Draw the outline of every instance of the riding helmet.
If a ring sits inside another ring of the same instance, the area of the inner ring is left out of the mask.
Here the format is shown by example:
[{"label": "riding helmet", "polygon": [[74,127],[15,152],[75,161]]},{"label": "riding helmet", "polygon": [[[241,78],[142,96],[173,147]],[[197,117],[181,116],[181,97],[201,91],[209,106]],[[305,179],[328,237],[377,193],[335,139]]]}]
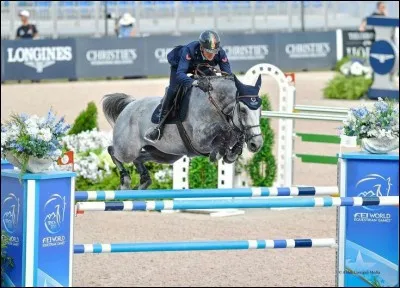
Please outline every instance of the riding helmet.
[{"label": "riding helmet", "polygon": [[218,53],[218,52],[220,48],[220,40],[219,35],[215,32],[210,30],[206,30],[200,34],[199,41],[199,42],[201,46],[206,51],[210,53],[214,53],[214,54]]}]

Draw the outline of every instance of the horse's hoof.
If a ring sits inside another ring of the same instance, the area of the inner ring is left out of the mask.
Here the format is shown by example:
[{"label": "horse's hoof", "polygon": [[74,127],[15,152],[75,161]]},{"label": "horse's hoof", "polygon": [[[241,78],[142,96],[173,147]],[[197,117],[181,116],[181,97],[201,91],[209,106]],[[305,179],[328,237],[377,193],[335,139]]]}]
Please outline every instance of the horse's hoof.
[{"label": "horse's hoof", "polygon": [[120,185],[119,188],[119,190],[131,190],[131,189],[130,185]]},{"label": "horse's hoof", "polygon": [[139,185],[138,190],[146,190],[148,186],[150,186],[152,183],[151,179],[148,180],[143,183],[144,184]]},{"label": "horse's hoof", "polygon": [[226,155],[223,159],[224,163],[229,164],[230,164],[234,163],[237,159],[237,157],[236,157],[233,159],[231,159],[227,156]]},{"label": "horse's hoof", "polygon": [[217,155],[216,156],[217,153],[213,151],[212,151],[209,156],[209,161],[211,162],[215,162],[216,161],[216,157]]},{"label": "horse's hoof", "polygon": [[216,160],[218,160],[218,161],[224,156],[218,152],[216,156]]},{"label": "horse's hoof", "polygon": [[119,189],[120,190],[130,190],[131,188],[131,180],[130,176],[126,175],[125,174],[122,178],[121,176],[121,183]]}]

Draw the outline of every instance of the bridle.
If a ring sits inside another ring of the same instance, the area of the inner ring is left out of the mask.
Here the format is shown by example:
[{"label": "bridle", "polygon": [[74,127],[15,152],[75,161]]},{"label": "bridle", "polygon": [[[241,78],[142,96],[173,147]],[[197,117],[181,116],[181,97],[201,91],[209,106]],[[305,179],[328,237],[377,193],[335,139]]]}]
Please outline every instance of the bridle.
[{"label": "bridle", "polygon": [[[199,64],[196,68],[194,75],[198,77],[198,73],[202,73],[201,77],[202,76],[206,76],[204,78],[198,81],[204,81],[206,80],[209,87],[208,92],[207,91],[209,101],[212,103],[218,113],[225,122],[229,131],[234,131],[240,135],[240,139],[244,137],[244,141],[247,142],[253,138],[262,135],[261,133],[256,134],[249,136],[249,130],[253,128],[260,127],[260,125],[255,125],[245,126],[239,110],[240,108],[239,101],[244,98],[253,98],[257,96],[247,95],[239,96],[239,91],[236,92],[235,101],[235,105],[233,109],[229,113],[225,113],[223,108],[221,108],[212,96],[210,92],[213,88],[211,84],[210,80],[207,76],[203,71],[199,70],[199,66],[204,66],[209,69],[216,74],[218,69],[207,64]],[[240,128],[236,125],[234,119],[236,111],[238,120]],[[229,74],[220,70],[219,72],[223,76],[228,76]]]}]

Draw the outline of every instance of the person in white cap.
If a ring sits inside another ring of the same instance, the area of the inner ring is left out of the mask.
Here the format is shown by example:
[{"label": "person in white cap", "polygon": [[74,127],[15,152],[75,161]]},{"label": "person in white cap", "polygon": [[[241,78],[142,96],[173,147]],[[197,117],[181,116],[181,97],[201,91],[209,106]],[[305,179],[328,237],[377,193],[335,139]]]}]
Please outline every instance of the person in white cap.
[{"label": "person in white cap", "polygon": [[29,21],[30,12],[26,10],[22,10],[19,14],[22,24],[22,25],[18,27],[16,34],[16,38],[19,39],[32,39],[37,37],[38,36],[38,32],[36,27],[34,24],[30,24]]},{"label": "person in white cap", "polygon": [[134,37],[136,33],[135,28],[136,19],[129,13],[124,13],[120,20],[119,19],[118,28],[118,37],[121,38],[130,37]]}]

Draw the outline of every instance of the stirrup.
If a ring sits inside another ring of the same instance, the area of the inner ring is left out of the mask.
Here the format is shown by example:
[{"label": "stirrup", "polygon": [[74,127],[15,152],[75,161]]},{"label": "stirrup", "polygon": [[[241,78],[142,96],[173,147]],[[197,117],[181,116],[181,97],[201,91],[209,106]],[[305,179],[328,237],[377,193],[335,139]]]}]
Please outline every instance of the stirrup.
[{"label": "stirrup", "polygon": [[153,129],[154,130],[149,133],[146,133],[145,138],[150,141],[156,141],[160,140],[161,136],[161,129],[158,127],[157,127]]}]

